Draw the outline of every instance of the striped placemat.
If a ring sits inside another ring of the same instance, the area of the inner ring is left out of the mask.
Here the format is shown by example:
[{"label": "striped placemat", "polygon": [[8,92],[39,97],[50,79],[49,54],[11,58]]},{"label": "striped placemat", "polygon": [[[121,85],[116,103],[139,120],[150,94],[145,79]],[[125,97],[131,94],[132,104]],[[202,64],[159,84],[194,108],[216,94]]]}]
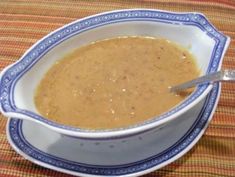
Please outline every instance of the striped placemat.
[{"label": "striped placemat", "polygon": [[[76,19],[97,13],[111,10],[129,8],[150,8],[177,11],[195,11],[204,13],[215,26],[218,29],[232,38],[231,43],[225,57],[222,68],[235,68],[235,0],[207,0],[203,1],[189,0],[140,0],[136,1],[132,0],[127,1],[125,0],[97,0],[93,1],[69,0],[65,1],[55,0],[0,0],[0,70],[17,60],[33,44],[39,39],[53,30]],[[149,173],[146,177],[156,176],[165,177],[186,176],[209,177],[216,176],[220,177],[227,176],[235,176],[235,84],[228,83],[224,83],[222,87],[222,93],[217,110],[210,125],[205,134],[196,145],[185,155],[181,158],[167,166],[155,172]],[[6,128],[6,119],[0,114],[0,176],[8,177],[21,176],[36,176],[40,177],[55,176],[71,176],[57,172],[35,165],[21,157],[11,148],[6,139],[5,126]]]}]

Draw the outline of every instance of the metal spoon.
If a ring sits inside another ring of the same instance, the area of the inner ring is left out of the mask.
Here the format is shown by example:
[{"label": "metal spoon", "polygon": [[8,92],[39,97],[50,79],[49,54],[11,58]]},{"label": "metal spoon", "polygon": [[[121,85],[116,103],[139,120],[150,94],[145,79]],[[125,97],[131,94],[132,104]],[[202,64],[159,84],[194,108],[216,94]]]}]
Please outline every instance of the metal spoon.
[{"label": "metal spoon", "polygon": [[172,92],[178,92],[195,86],[198,85],[206,83],[211,83],[223,81],[235,81],[235,70],[224,70],[220,71],[208,74],[192,80],[175,86],[169,87],[171,93]]}]

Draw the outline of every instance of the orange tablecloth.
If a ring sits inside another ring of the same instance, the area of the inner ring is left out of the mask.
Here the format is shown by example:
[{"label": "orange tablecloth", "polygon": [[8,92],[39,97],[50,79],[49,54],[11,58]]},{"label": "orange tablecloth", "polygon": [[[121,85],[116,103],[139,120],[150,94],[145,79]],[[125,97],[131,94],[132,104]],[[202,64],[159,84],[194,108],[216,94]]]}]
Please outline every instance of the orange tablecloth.
[{"label": "orange tablecloth", "polygon": [[[232,38],[231,43],[225,57],[222,68],[235,68],[235,0],[204,0],[206,1],[187,0],[141,0],[137,1],[131,0],[109,0],[105,1],[99,0],[92,1],[70,0],[65,1],[55,0],[0,0],[0,70],[17,60],[27,49],[39,39],[53,30],[65,24],[77,19],[100,12],[117,9],[130,8],[151,8],[176,11],[195,11],[204,13],[215,26],[218,29]],[[220,177],[225,176],[235,176],[235,84],[224,83],[222,87],[222,93],[218,107],[212,121],[204,135],[196,145],[188,153],[178,160],[163,168],[145,176],[163,176],[167,177],[174,176],[190,176],[207,177],[216,176]],[[33,164],[23,158],[14,151],[7,142],[5,130],[6,124],[6,119],[0,114],[0,176],[8,177],[21,176],[36,176],[40,177],[53,176],[70,176],[68,175],[53,171]]]}]

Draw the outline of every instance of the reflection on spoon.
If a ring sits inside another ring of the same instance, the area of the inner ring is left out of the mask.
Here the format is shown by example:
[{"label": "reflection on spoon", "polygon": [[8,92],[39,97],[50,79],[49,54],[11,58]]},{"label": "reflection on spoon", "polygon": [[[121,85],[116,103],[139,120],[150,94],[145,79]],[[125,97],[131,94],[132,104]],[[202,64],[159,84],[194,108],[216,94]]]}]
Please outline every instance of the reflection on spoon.
[{"label": "reflection on spoon", "polygon": [[202,76],[192,80],[175,86],[169,87],[170,92],[178,92],[186,89],[191,88],[197,85],[205,84],[206,83],[210,83],[210,84],[215,82],[228,81],[235,81],[235,70],[221,70],[223,71],[219,71]]}]

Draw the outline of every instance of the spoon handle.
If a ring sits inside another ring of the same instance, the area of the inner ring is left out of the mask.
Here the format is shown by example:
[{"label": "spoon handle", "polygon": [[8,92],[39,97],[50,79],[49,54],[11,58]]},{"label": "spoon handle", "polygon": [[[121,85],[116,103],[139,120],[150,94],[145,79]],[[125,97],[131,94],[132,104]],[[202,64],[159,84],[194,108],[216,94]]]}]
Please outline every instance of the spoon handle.
[{"label": "spoon handle", "polygon": [[192,80],[172,87],[170,87],[170,92],[176,92],[189,88],[194,87],[194,86],[206,83],[212,83],[220,81],[235,81],[235,70],[222,70],[217,72],[208,74]]}]

